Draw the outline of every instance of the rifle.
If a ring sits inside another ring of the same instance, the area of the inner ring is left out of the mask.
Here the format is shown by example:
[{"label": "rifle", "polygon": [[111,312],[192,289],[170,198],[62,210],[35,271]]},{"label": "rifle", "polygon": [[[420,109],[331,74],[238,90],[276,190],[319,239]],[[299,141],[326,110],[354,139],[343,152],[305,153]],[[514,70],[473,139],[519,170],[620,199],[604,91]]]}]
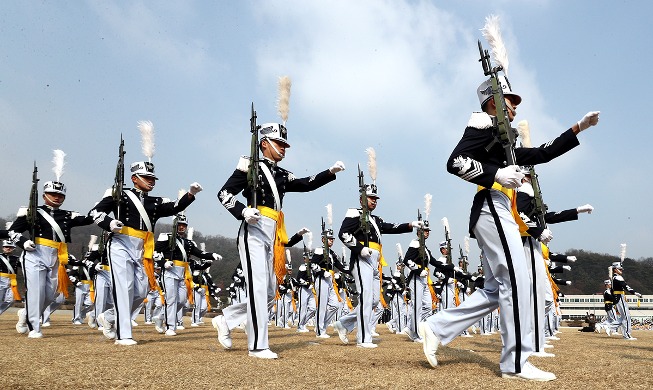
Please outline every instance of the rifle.
[{"label": "rifle", "polygon": [[322,234],[323,258],[325,264],[330,262],[331,270],[333,270],[333,260],[330,255],[330,251],[328,243],[328,232],[326,229],[325,223],[323,217],[321,221]]},{"label": "rifle", "polygon": [[173,257],[175,249],[177,245],[177,236],[178,222],[178,218],[175,217],[173,220],[172,233],[170,234],[168,243],[168,247],[170,254],[169,260],[172,261],[175,259]]},{"label": "rifle", "polygon": [[515,131],[510,125],[507,105],[506,107],[502,86],[497,73],[504,68],[501,66],[492,67],[489,52],[483,48],[479,39],[478,44],[480,54],[480,58],[485,76],[490,76],[491,89],[496,108],[496,115],[493,119],[497,133],[494,140],[486,147],[487,152],[493,147],[496,142],[500,142],[505,152],[508,165],[516,165],[516,161],[514,149],[516,136]]},{"label": "rifle", "polygon": [[29,197],[29,202],[27,212],[27,221],[30,226],[30,239],[35,240],[36,232],[38,200],[38,170],[35,162],[34,161],[33,175],[32,180],[32,184]]},{"label": "rifle", "polygon": [[367,189],[364,180],[364,175],[360,168],[360,165],[358,165],[358,174],[359,188],[361,208],[360,223],[360,227],[356,230],[361,231],[364,235],[364,246],[367,247],[369,246],[370,223],[370,214],[368,206],[367,195]]},{"label": "rifle", "polygon": [[251,192],[251,203],[250,207],[257,208],[257,191],[259,187],[259,166],[260,156],[258,132],[259,128],[257,124],[257,115],[252,102],[251,109],[250,127],[251,137],[251,141],[250,162],[247,175],[247,179],[248,187]]},{"label": "rifle", "polygon": [[122,200],[122,194],[124,187],[124,157],[125,153],[124,148],[124,141],[121,133],[120,145],[119,148],[118,159],[112,192],[112,197],[114,201],[115,205],[116,215],[115,214],[116,219],[120,219],[119,213]]},{"label": "rifle", "polygon": [[447,221],[445,216],[444,231],[445,229],[445,240],[447,244],[447,248],[446,246],[447,252],[446,258],[447,260],[447,264],[453,264],[452,259],[452,251],[451,240],[448,225],[448,219]]},{"label": "rifle", "polygon": [[463,263],[462,264],[462,271],[465,273],[467,273],[467,267],[468,263],[467,256],[465,256],[463,250],[461,246],[459,244],[460,257]]},{"label": "rifle", "polygon": [[[419,252],[420,260],[421,258],[422,267],[426,268],[428,265],[425,243],[425,238],[424,229],[420,228],[418,230]],[[422,221],[422,217],[420,212],[418,208],[418,221]]]},{"label": "rifle", "polygon": [[537,220],[540,227],[546,229],[547,225],[545,219],[545,215],[548,209],[547,205],[543,201],[541,190],[538,177],[533,166],[529,166],[529,170],[531,178],[531,185],[533,189],[534,197],[533,195],[532,203],[534,207],[533,212]]}]

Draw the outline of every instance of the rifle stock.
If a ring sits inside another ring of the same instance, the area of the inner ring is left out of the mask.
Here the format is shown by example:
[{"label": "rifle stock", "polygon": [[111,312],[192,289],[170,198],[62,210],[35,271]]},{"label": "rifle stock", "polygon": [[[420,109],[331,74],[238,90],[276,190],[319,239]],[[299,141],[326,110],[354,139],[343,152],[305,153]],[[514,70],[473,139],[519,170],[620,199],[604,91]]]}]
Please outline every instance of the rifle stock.
[{"label": "rifle stock", "polygon": [[547,229],[547,224],[545,220],[545,215],[547,211],[548,207],[543,201],[541,190],[538,177],[533,166],[529,166],[529,170],[531,178],[531,186],[532,186],[534,195],[532,200],[534,208],[534,213],[540,227]]}]

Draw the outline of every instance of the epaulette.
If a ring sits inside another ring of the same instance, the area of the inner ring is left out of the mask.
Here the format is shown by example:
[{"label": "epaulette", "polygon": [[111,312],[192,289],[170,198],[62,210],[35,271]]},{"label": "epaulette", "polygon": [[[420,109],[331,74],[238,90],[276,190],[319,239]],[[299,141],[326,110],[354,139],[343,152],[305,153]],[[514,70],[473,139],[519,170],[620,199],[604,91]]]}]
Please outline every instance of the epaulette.
[{"label": "epaulette", "polygon": [[17,217],[19,217],[26,216],[28,208],[26,207],[20,207],[18,211],[17,212]]},{"label": "epaulette", "polygon": [[361,210],[354,208],[349,208],[346,213],[345,218],[352,218],[356,217],[356,218],[360,217]]},{"label": "epaulette", "polygon": [[158,236],[157,241],[168,241],[169,239],[169,233],[160,233],[159,238]]},{"label": "epaulette", "polygon": [[307,270],[305,269],[307,269],[305,264],[301,264],[303,265],[300,265],[298,269],[303,272]]},{"label": "epaulette", "polygon": [[415,239],[410,242],[409,247],[414,248],[419,248],[420,244],[419,246],[419,240]]},{"label": "epaulette", "polygon": [[70,213],[70,217],[73,218],[75,218],[81,215],[79,212],[75,211],[71,211]]},{"label": "epaulette", "polygon": [[614,279],[621,281],[624,281],[624,278],[620,275],[616,275],[615,274]]},{"label": "epaulette", "polygon": [[241,156],[238,162],[236,169],[243,172],[247,172],[249,169],[250,162],[250,158],[251,157],[245,155]]},{"label": "epaulette", "polygon": [[316,255],[323,255],[323,248],[321,247],[317,247],[319,248],[315,248],[314,253]]},{"label": "epaulette", "polygon": [[113,195],[113,188],[108,188],[103,195],[103,198],[109,197]]},{"label": "epaulette", "polygon": [[163,197],[162,199],[161,197],[162,203],[172,203],[172,200],[169,198]]},{"label": "epaulette", "polygon": [[470,127],[478,129],[487,129],[493,127],[493,122],[491,116],[484,112],[473,112],[468,122],[467,127]]}]

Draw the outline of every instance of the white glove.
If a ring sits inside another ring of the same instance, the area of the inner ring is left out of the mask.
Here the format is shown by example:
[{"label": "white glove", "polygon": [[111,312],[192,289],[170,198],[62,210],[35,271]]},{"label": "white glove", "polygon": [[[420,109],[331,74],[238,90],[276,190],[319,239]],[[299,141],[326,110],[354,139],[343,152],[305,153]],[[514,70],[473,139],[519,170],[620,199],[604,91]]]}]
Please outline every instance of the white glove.
[{"label": "white glove", "polygon": [[638,292],[636,292],[635,295],[639,298],[643,297],[642,296],[642,294]]},{"label": "white glove", "polygon": [[168,260],[164,263],[164,267],[165,269],[169,269],[173,267],[174,263],[173,262]]},{"label": "white glove", "polygon": [[464,284],[460,283],[462,282],[457,282],[457,286],[460,290],[460,288],[464,288]]},{"label": "white glove", "polygon": [[69,276],[69,278],[70,282],[75,283],[77,279],[73,276]]},{"label": "white glove", "polygon": [[566,270],[571,271],[571,266],[567,265],[563,265],[562,268]]},{"label": "white glove", "polygon": [[305,234],[310,232],[310,230],[308,228],[304,227],[298,231],[297,234],[301,236],[303,236]]},{"label": "white glove", "polygon": [[412,269],[414,269],[416,267],[416,263],[412,260],[407,260],[407,266]]},{"label": "white glove", "polygon": [[329,271],[325,270],[323,272],[323,277],[325,278],[329,278],[331,277],[331,273]]},{"label": "white glove", "polygon": [[203,190],[202,186],[199,183],[195,182],[191,184],[189,190],[190,194],[195,195]]},{"label": "white glove", "polygon": [[320,269],[319,265],[315,263],[311,263],[310,266],[312,270],[316,272]]},{"label": "white glove", "polygon": [[23,249],[26,251],[31,252],[36,250],[36,246],[34,242],[31,240],[26,240],[23,245]]},{"label": "white glove", "polygon": [[567,256],[567,261],[570,262],[575,262],[577,260],[576,256]]},{"label": "white glove", "polygon": [[160,261],[164,259],[163,253],[161,252],[154,252],[153,255],[153,260],[158,261]]},{"label": "white glove", "polygon": [[345,166],[343,162],[341,161],[336,161],[333,166],[329,168],[329,171],[334,174],[345,170]]},{"label": "white glove", "polygon": [[420,229],[424,227],[424,222],[422,221],[412,221],[410,224],[411,227]]},{"label": "white glove", "polygon": [[566,285],[570,285],[573,283],[570,281],[566,281],[565,283]]},{"label": "white glove", "polygon": [[370,248],[366,247],[363,247],[360,253],[360,256],[366,258],[367,258],[371,257],[372,253]]},{"label": "white glove", "polygon": [[249,207],[248,207],[244,209],[243,208],[242,215],[248,224],[256,224],[259,220],[261,218],[260,211],[257,209]]},{"label": "white glove", "polygon": [[114,233],[119,233],[123,227],[125,225],[119,220],[115,219],[111,221],[109,226],[110,230]]},{"label": "white glove", "polygon": [[553,235],[551,231],[548,229],[544,229],[539,238],[539,242],[540,241],[545,244],[546,244],[552,240],[553,239]]},{"label": "white glove", "polygon": [[438,279],[442,279],[446,276],[443,273],[438,271],[438,272],[435,273],[435,275]]},{"label": "white glove", "polygon": [[586,212],[589,214],[591,214],[594,208],[590,204],[587,204],[577,207],[577,213],[582,213]]},{"label": "white glove", "polygon": [[599,120],[599,117],[600,111],[591,111],[586,114],[581,120],[577,122],[580,131],[586,130],[588,128],[597,124]]},{"label": "white glove", "polygon": [[524,177],[524,175],[521,171],[520,167],[516,165],[512,165],[504,168],[499,168],[495,175],[495,181],[504,187],[511,189],[513,189],[521,186],[521,181]]},{"label": "white glove", "polygon": [[220,255],[216,253],[213,254],[213,259],[217,261],[223,260],[221,259],[224,258]]},{"label": "white glove", "polygon": [[456,266],[453,268],[454,272],[461,273],[462,271],[462,269],[457,266]]},{"label": "white glove", "polygon": [[426,277],[428,273],[429,272],[425,269],[423,269],[420,274],[420,277]]},{"label": "white glove", "polygon": [[95,265],[95,270],[98,271],[102,271],[103,269],[103,265],[101,263],[97,263],[99,264]]}]

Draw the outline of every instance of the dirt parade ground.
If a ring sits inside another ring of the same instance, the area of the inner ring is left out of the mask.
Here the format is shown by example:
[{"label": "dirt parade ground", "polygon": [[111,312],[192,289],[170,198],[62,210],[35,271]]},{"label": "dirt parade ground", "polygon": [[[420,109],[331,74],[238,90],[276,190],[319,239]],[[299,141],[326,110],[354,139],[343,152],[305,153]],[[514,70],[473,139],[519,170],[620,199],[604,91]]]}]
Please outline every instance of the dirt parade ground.
[{"label": "dirt parade ground", "polygon": [[553,382],[541,383],[501,379],[498,366],[501,343],[499,335],[460,338],[438,351],[439,365],[435,370],[430,367],[423,356],[421,344],[410,342],[405,335],[390,334],[384,325],[377,326],[381,336],[374,341],[380,345],[374,350],[357,348],[355,344],[343,345],[330,327],[331,339],[317,339],[313,333],[297,334],[295,330],[270,327],[270,348],[279,354],[278,360],[263,360],[247,356],[246,336],[242,330],[233,331],[233,350],[224,350],[217,341],[217,334],[210,324],[210,318],[202,327],[187,327],[171,338],[157,333],[153,325],[145,325],[140,317],[133,334],[139,345],[128,347],[115,345],[98,331],[84,325],[72,326],[70,311],[54,312],[50,327],[43,329],[44,339],[29,339],[15,331],[16,309],[12,308],[0,316],[0,348],[3,357],[0,367],[3,389],[110,389],[121,388],[150,389],[211,389],[234,388],[285,389],[406,389],[427,387],[437,389],[465,388],[470,389],[604,389],[617,387],[624,389],[650,389],[653,383],[653,331],[633,331],[637,341],[626,341],[621,337],[579,332],[577,328],[563,328],[560,341],[553,341],[555,358],[530,358],[536,366],[555,373],[559,379]]}]

